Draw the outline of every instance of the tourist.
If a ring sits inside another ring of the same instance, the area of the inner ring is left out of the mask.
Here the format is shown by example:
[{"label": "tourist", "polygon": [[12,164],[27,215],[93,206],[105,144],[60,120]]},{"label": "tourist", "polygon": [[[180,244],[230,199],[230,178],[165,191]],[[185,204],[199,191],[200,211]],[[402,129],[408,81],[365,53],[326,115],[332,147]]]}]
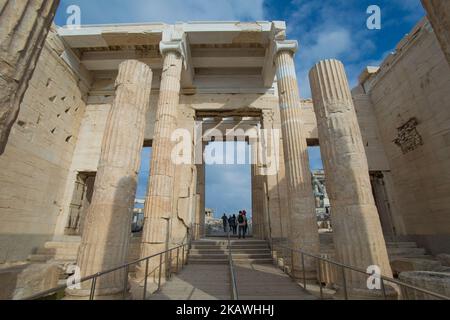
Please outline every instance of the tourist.
[{"label": "tourist", "polygon": [[237,218],[235,214],[234,213],[232,218],[234,222],[233,227],[233,234],[236,235],[237,235]]},{"label": "tourist", "polygon": [[223,227],[225,234],[227,231],[227,229],[228,219],[225,213],[224,213],[222,217],[223,223]]},{"label": "tourist", "polygon": [[246,238],[246,234],[245,232],[247,223],[247,219],[245,215],[244,215],[242,211],[239,212],[238,221],[239,233],[238,235],[240,240],[242,238],[240,237]]},{"label": "tourist", "polygon": [[248,232],[248,220],[246,214],[247,214],[245,210],[242,211],[242,212],[245,219],[244,235],[246,235]]},{"label": "tourist", "polygon": [[233,216],[230,216],[229,220],[228,218],[229,229],[230,227],[230,232],[233,232],[233,235],[236,235],[236,229],[237,231],[236,224],[236,217],[234,214]]}]

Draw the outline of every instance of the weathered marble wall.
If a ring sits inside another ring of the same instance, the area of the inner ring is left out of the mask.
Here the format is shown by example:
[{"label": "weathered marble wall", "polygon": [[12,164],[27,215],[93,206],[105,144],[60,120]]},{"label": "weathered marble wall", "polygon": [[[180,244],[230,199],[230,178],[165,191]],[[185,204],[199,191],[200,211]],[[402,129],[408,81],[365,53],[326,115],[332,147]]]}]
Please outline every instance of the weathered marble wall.
[{"label": "weathered marble wall", "polygon": [[[381,142],[385,150],[394,187],[396,207],[404,226],[400,231],[400,235],[410,236],[433,253],[450,252],[450,102],[450,69],[435,35],[427,22],[422,21],[397,47],[397,53],[388,57],[383,63],[380,70],[369,82],[368,90],[374,114],[378,125]],[[394,142],[399,136],[399,128],[416,120],[417,125],[409,130],[403,130],[407,139],[403,139],[399,146]],[[354,100],[358,110],[363,106],[358,98]],[[411,148],[407,149],[407,143],[413,141]],[[369,163],[372,157],[368,153]]]},{"label": "weathered marble wall", "polygon": [[79,88],[79,79],[60,57],[65,48],[54,32],[50,32],[35,71],[23,100],[18,118],[13,127],[5,152],[0,158],[0,262],[26,259],[33,249],[40,246],[46,241],[52,238],[57,218],[63,207],[64,189],[85,108],[84,93]]}]

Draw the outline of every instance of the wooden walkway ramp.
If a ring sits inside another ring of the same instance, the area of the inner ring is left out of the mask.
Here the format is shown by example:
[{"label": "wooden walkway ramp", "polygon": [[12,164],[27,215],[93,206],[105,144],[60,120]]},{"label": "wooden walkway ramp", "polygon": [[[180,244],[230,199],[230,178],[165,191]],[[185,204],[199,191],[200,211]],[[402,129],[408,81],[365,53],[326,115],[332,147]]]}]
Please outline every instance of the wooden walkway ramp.
[{"label": "wooden walkway ramp", "polygon": [[[224,245],[223,239],[214,240],[208,239],[206,243],[204,239],[193,246],[194,250],[192,254],[195,259],[178,274],[174,274],[170,280],[165,284],[159,292],[149,297],[150,300],[231,300],[230,270],[229,265],[223,261],[220,250],[224,253],[227,249]],[[234,267],[237,283],[237,288],[240,300],[312,300],[317,299],[307,292],[279,269],[258,253],[251,253],[245,252],[254,250],[255,241],[234,241],[231,247],[237,247],[238,262]],[[215,240],[217,248],[211,249]],[[202,255],[205,259],[197,259]],[[247,244],[250,249],[246,249]]]}]

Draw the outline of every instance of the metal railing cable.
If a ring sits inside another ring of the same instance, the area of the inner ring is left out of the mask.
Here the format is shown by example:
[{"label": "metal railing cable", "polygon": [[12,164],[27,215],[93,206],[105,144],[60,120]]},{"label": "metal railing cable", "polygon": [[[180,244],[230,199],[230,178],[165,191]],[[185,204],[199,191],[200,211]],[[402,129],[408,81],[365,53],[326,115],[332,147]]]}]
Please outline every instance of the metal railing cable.
[{"label": "metal railing cable", "polygon": [[[305,264],[306,258],[313,258],[317,263],[318,277],[320,289],[320,295],[321,299],[324,299],[321,261],[337,267],[340,271],[342,276],[342,284],[345,300],[349,300],[349,295],[346,274],[346,270],[373,277],[374,275],[360,268],[351,266],[309,253],[302,250],[292,248],[287,246],[277,245],[280,248],[290,251],[291,255],[291,263],[293,266],[294,253],[300,254],[301,259],[303,282],[303,286],[306,291],[307,287],[307,282]],[[383,294],[383,298],[387,301],[388,297],[386,287],[386,283],[391,283],[399,286],[400,287],[411,289],[442,300],[450,300],[450,297],[434,292],[406,283],[397,280],[386,276],[380,275],[379,277],[381,286],[381,290]],[[271,250],[275,251],[273,242],[270,242]]]},{"label": "metal railing cable", "polygon": [[176,273],[180,272],[180,252],[181,254],[181,269],[187,264],[187,259],[190,243],[186,243],[175,247],[141,259],[113,268],[82,278],[73,284],[65,284],[30,296],[21,300],[39,300],[58,293],[68,288],[72,285],[77,285],[92,280],[90,288],[89,300],[94,300],[96,288],[97,280],[99,277],[121,270],[125,270],[123,294],[123,298],[126,298],[128,291],[128,273],[131,266],[138,265],[144,262],[145,264],[145,273],[142,300],[146,300],[149,271],[149,263],[150,259],[155,258],[159,256],[158,291],[161,289],[162,269],[164,263],[163,260],[163,256],[168,254],[169,258],[168,265],[166,263],[166,275],[169,279],[172,275],[172,271],[173,252],[176,252]]},{"label": "metal railing cable", "polygon": [[228,246],[228,256],[230,272],[230,276],[231,296],[232,300],[239,300],[239,294],[238,294],[236,278],[232,253],[232,245],[230,237],[230,232],[229,227],[227,232]]}]

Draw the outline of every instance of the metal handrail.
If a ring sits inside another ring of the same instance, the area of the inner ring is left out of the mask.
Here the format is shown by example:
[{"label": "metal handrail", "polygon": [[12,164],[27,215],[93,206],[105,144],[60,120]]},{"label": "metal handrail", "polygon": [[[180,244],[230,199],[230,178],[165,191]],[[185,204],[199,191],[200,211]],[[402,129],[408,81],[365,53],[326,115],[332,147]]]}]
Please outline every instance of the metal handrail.
[{"label": "metal handrail", "polygon": [[229,248],[228,252],[229,262],[230,272],[230,276],[231,292],[232,300],[239,300],[239,296],[237,288],[236,278],[235,273],[233,260],[232,253],[232,248],[230,236],[230,231],[229,228],[227,232],[228,242],[228,248]]},{"label": "metal handrail", "polygon": [[[84,277],[75,283],[73,284],[80,284],[87,281],[92,280],[89,300],[94,300],[97,278],[104,275],[120,270],[125,269],[126,273],[124,283],[124,290],[123,294],[125,298],[128,288],[128,273],[129,267],[145,261],[145,276],[144,285],[143,300],[146,299],[147,290],[148,274],[149,260],[156,257],[160,257],[159,267],[158,290],[161,288],[162,264],[163,264],[162,257],[166,254],[170,254],[169,267],[169,277],[171,276],[172,270],[172,252],[177,250],[177,273],[179,270],[179,257],[180,249],[182,249],[182,266],[187,265],[187,259],[185,259],[185,249],[189,250],[189,243],[185,243],[178,246],[150,256],[113,268]],[[68,288],[68,284],[64,284],[48,290],[46,290],[21,300],[37,300],[59,292]]]},{"label": "metal handrail", "polygon": [[[369,276],[373,276],[373,274],[369,273],[365,270],[338,262],[309,253],[299,249],[295,249],[287,246],[279,245],[277,246],[284,249],[290,250],[292,257],[294,252],[301,253],[301,258],[303,273],[303,283],[305,290],[307,285],[306,281],[305,262],[305,257],[315,258],[318,261],[319,275],[320,295],[323,300],[323,293],[321,275],[321,270],[320,261],[321,261],[340,267],[342,274],[343,278],[343,282],[344,294],[346,300],[348,300],[348,295],[346,279],[345,272],[346,269],[352,271],[360,273]],[[386,291],[385,282],[395,283],[394,284],[421,292],[443,300],[450,300],[450,297],[434,292],[408,284],[386,276],[380,275],[379,277],[381,281],[381,288],[383,292],[384,299],[387,299],[387,295]],[[273,244],[271,241],[270,245],[274,251]]]}]

